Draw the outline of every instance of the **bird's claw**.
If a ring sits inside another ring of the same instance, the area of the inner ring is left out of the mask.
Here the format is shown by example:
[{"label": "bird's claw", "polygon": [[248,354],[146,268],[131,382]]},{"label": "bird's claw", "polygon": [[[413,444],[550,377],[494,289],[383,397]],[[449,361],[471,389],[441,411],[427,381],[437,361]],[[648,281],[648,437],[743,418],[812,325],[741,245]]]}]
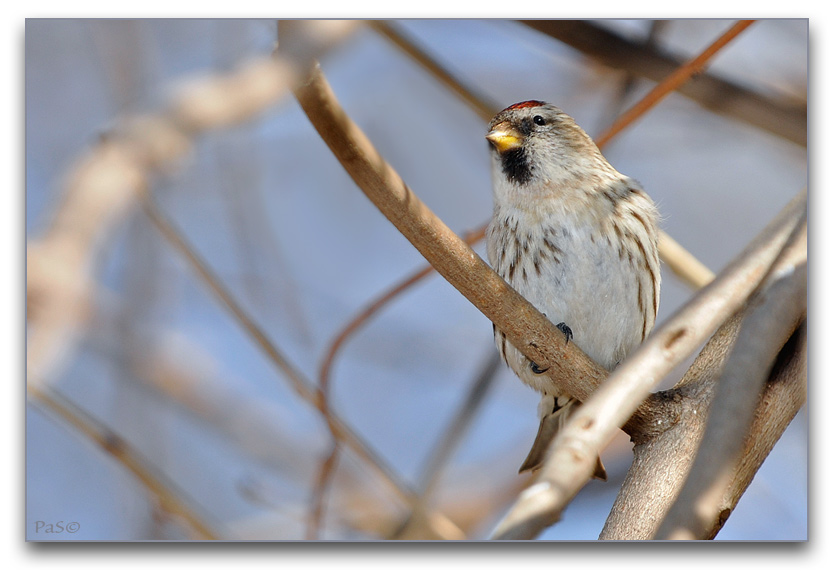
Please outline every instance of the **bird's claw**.
[{"label": "bird's claw", "polygon": [[556,328],[563,332],[566,338],[566,344],[573,339],[573,333],[571,329],[565,322],[561,322],[556,325]]},{"label": "bird's claw", "polygon": [[536,364],[536,363],[531,361],[530,363],[530,367],[531,371],[535,374],[541,374],[547,371],[547,369],[543,369]]}]

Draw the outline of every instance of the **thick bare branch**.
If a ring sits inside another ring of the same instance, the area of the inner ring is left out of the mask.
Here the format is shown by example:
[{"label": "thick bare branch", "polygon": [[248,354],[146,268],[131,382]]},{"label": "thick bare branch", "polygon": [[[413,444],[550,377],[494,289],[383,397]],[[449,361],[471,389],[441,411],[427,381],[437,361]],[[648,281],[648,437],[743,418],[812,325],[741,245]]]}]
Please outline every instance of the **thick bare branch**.
[{"label": "thick bare branch", "polygon": [[732,351],[724,364],[724,371],[716,387],[705,429],[705,434],[684,487],[658,530],[657,539],[707,539],[713,531],[719,519],[726,520],[727,513],[718,507],[734,474],[760,399],[762,390],[776,356],[805,314],[807,281],[806,252],[807,241],[806,228],[792,244],[797,251],[783,257],[764,288],[757,294],[743,320]]},{"label": "thick bare branch", "polygon": [[762,465],[790,423],[805,403],[807,395],[807,324],[803,322],[780,353],[765,389],[751,428],[741,452],[741,457],[731,481],[716,507],[717,516],[713,528],[707,536],[708,540],[715,537]]},{"label": "thick bare branch", "polygon": [[579,409],[551,443],[547,458],[536,483],[523,494],[494,532],[495,539],[531,539],[545,527],[558,521],[562,510],[591,476],[600,450],[645,398],[656,383],[689,355],[726,320],[740,308],[765,277],[799,223],[804,219],[806,198],[803,192],[788,205],[767,229],[708,286],[696,295],[670,319],[654,331],[648,340],[622,364],[589,400]]},{"label": "thick bare branch", "polygon": [[562,390],[581,400],[585,400],[606,375],[605,371],[593,362],[572,343],[565,343],[563,334],[542,314],[504,281],[462,240],[441,221],[408,187],[391,166],[387,164],[368,139],[341,108],[320,68],[316,66],[307,81],[295,92],[298,100],[314,127],[363,192],[432,265],[435,269],[502,330],[517,348],[542,368],[549,368],[548,375]]},{"label": "thick bare branch", "polygon": [[[680,404],[679,422],[660,436],[638,442],[634,449],[634,459],[599,539],[649,539],[653,537],[661,520],[679,493],[689,472],[703,435],[707,417],[722,370],[735,342],[744,314],[745,310],[732,317],[708,342],[687,372],[673,390]],[[736,487],[735,501],[746,486],[790,420],[785,420],[781,412],[793,417],[801,404],[778,391],[774,395],[790,402],[768,417],[770,424],[759,422],[758,436],[749,438],[746,444],[749,449],[756,449],[754,456],[758,458],[744,468],[739,468],[735,477],[741,481]],[[751,457],[746,447],[743,463],[749,461]],[[774,383],[772,379],[766,392],[771,392]],[[791,382],[787,391],[796,390]]]}]

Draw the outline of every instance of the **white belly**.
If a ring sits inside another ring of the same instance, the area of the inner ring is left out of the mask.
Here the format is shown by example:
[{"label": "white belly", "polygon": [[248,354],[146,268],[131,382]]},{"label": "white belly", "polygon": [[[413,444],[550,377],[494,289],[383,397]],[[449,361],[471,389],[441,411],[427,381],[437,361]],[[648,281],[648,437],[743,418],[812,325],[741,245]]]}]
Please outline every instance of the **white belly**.
[{"label": "white belly", "polygon": [[[639,305],[641,289],[635,274],[635,265],[599,232],[598,228],[583,227],[565,220],[555,223],[526,221],[523,213],[515,212],[511,215],[495,215],[488,231],[488,250],[490,262],[497,272],[555,324],[564,323],[571,329],[575,344],[600,365],[610,370],[620,362],[642,341],[644,332],[644,316]],[[549,393],[550,381],[531,372],[528,359],[508,343],[498,343],[507,363],[524,382],[544,393],[556,396],[560,393]],[[496,332],[496,340],[503,338]]]}]

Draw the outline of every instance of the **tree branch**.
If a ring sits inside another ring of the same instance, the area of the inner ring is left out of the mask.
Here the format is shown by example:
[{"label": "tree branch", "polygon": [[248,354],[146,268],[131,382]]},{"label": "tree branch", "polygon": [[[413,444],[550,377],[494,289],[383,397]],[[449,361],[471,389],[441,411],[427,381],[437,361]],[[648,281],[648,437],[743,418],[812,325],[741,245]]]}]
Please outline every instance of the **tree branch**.
[{"label": "tree branch", "polygon": [[[647,396],[656,383],[689,355],[726,320],[741,307],[766,276],[805,214],[805,196],[803,192],[793,200],[761,234],[712,283],[697,294],[672,317],[654,331],[650,336],[575,413],[550,444],[549,451],[536,483],[523,494],[495,530],[493,539],[530,539],[558,520],[564,508],[591,476],[600,450],[612,438],[619,426],[624,424]],[[651,433],[656,437],[680,419],[675,416],[665,416],[663,429]],[[648,427],[640,430],[641,438],[646,436]],[[669,397],[669,392],[656,397]]]},{"label": "tree branch", "polygon": [[724,365],[724,372],[716,387],[705,429],[705,434],[685,484],[657,532],[656,539],[707,539],[720,519],[724,522],[729,514],[718,508],[742,457],[741,453],[761,398],[762,387],[766,382],[776,356],[805,315],[806,306],[807,268],[805,249],[807,245],[807,230],[803,228],[792,245],[795,250],[782,258],[765,286],[752,300],[742,322],[732,350]]},{"label": "tree branch", "polygon": [[[807,107],[805,103],[797,105],[778,98],[771,98],[705,72],[676,89],[679,93],[715,113],[732,117],[786,139],[803,147],[807,146]],[[524,24],[574,48],[607,66],[627,71],[654,81],[661,81],[682,64],[678,60],[650,47],[625,39],[587,21],[559,20],[524,20]]]},{"label": "tree branch", "polygon": [[167,514],[181,518],[187,524],[192,534],[199,540],[216,540],[222,537],[206,520],[206,516],[200,514],[185,501],[186,494],[161,474],[155,473],[148,464],[127,441],[105,426],[100,424],[87,414],[62,397],[53,389],[48,390],[27,380],[27,400],[56,415],[79,434],[87,438],[112,457],[138,479],[156,500],[160,509]]},{"label": "tree branch", "polygon": [[[694,362],[672,391],[679,402],[680,410],[678,422],[660,436],[637,442],[634,448],[634,459],[601,534],[599,539],[652,539],[663,517],[680,492],[693,461],[704,433],[707,418],[716,387],[736,339],[744,314],[743,310],[728,320],[708,342]],[[752,470],[748,469],[742,479],[748,483],[758,467],[789,421],[783,421],[783,425],[776,436],[763,437],[761,442],[755,442],[760,460]],[[771,444],[763,453],[760,445],[766,440]],[[794,409],[790,417],[798,410],[798,406],[785,405]],[[804,226],[804,219],[798,224],[797,231]],[[765,427],[768,433],[774,428],[772,424]]]},{"label": "tree branch", "polygon": [[502,330],[513,345],[542,368],[549,368],[547,374],[561,390],[585,401],[606,375],[605,371],[593,362],[572,343],[565,343],[563,334],[542,314],[503,280],[462,240],[443,223],[411,190],[379,154],[368,139],[342,109],[319,67],[315,67],[306,83],[302,84],[296,92],[297,99],[313,125],[333,153],[363,192],[432,265],[448,281]]}]

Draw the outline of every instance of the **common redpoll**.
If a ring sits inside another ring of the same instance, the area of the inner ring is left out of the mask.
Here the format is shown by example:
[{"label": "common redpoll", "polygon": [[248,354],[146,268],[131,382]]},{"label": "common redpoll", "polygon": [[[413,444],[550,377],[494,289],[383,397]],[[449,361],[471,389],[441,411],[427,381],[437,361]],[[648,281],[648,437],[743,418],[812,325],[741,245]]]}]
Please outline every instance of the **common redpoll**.
[{"label": "common redpoll", "polygon": [[[514,288],[559,327],[566,336],[602,367],[612,370],[645,339],[654,326],[659,301],[660,267],[657,249],[657,209],[637,182],[613,169],[592,140],[563,110],[540,101],[524,101],[506,108],[492,119],[486,137],[491,145],[494,213],[487,231],[488,257],[493,268]],[[539,468],[547,445],[580,402],[556,390],[540,369],[509,343],[502,331],[495,328],[495,341],[502,358],[522,381],[543,394],[539,407],[540,425],[536,440],[520,471]],[[607,479],[602,463],[598,462],[595,477]]]}]

